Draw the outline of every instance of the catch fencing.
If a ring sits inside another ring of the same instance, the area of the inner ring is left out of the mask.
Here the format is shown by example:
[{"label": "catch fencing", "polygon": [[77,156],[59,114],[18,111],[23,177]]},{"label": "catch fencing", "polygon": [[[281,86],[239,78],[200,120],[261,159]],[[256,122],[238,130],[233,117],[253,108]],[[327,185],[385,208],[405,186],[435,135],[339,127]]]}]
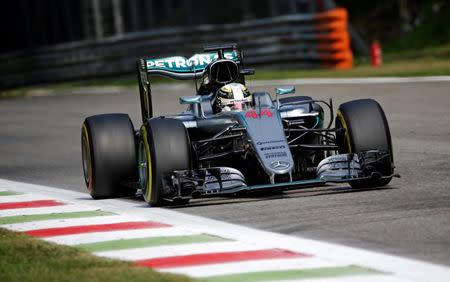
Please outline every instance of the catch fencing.
[{"label": "catch fencing", "polygon": [[263,19],[245,21],[237,24],[209,25],[202,25],[191,27],[166,28],[97,40],[77,42],[0,55],[0,87],[4,89],[24,85],[47,83],[129,74],[135,72],[135,60],[139,57],[159,57],[179,55],[188,57],[193,53],[198,53],[204,44],[213,43],[236,42],[240,48],[244,50],[244,63],[250,67],[268,67],[280,69],[295,68],[350,68],[354,65],[347,24],[348,20],[347,12],[343,7],[316,14],[295,14]]}]

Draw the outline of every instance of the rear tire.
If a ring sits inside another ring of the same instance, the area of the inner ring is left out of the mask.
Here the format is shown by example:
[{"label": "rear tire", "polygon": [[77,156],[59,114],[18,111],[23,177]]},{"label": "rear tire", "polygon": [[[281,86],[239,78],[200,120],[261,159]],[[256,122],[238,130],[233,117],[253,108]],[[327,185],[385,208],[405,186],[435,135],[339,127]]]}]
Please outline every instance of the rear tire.
[{"label": "rear tire", "polygon": [[83,122],[81,135],[82,151],[82,161],[84,176],[88,192],[95,199],[115,197],[134,193],[134,190],[130,188],[124,188],[125,184],[137,181],[137,162],[136,158],[134,128],[132,122],[127,114],[103,114],[89,117]]},{"label": "rear tire", "polygon": [[[341,134],[337,134],[337,142],[340,148],[339,153],[358,153],[369,150],[377,150],[389,152],[391,159],[386,161],[381,169],[380,173],[384,176],[388,176],[393,174],[393,155],[391,137],[387,120],[383,110],[379,104],[374,100],[370,99],[362,99],[348,102],[340,105],[335,122],[337,128],[344,128]],[[373,179],[349,182],[352,188],[365,188],[385,186],[390,182],[392,178],[385,179]]]},{"label": "rear tire", "polygon": [[[150,120],[141,127],[141,139],[139,143],[138,155],[139,171],[139,182],[143,192],[144,200],[151,206],[157,206],[162,205],[164,196],[167,192],[165,182],[164,175],[169,172],[176,170],[186,170],[191,169],[191,162],[190,141],[184,124],[179,120],[167,118],[156,118]],[[189,202],[185,199],[183,203]]]}]

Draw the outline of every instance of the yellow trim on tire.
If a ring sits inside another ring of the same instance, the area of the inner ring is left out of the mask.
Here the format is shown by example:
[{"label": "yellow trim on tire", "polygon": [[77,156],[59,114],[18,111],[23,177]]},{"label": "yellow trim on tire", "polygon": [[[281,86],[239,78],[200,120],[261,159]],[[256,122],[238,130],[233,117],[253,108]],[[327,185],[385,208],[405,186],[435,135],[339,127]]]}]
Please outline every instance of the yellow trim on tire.
[{"label": "yellow trim on tire", "polygon": [[144,143],[145,150],[146,154],[147,164],[147,178],[148,178],[146,182],[147,186],[146,189],[146,193],[144,194],[144,198],[146,202],[150,204],[152,200],[152,165],[151,160],[150,147],[148,142],[147,131],[145,126],[141,126],[141,136]]},{"label": "yellow trim on tire", "polygon": [[[92,195],[93,189],[93,178],[92,159],[90,145],[89,136],[87,128],[85,123],[84,122],[82,127],[83,135],[85,135],[81,137],[85,139],[85,143],[87,147],[87,152],[88,162],[87,160],[88,168],[87,166],[88,172],[87,170],[88,175],[88,179],[86,182],[88,192],[89,191]],[[86,180],[86,176],[85,179]]]},{"label": "yellow trim on tire", "polygon": [[352,149],[350,139],[348,128],[348,127],[342,114],[338,109],[337,114],[337,116],[339,119],[343,127],[346,131],[345,136],[345,140],[347,144],[349,151],[348,153],[352,153]]}]

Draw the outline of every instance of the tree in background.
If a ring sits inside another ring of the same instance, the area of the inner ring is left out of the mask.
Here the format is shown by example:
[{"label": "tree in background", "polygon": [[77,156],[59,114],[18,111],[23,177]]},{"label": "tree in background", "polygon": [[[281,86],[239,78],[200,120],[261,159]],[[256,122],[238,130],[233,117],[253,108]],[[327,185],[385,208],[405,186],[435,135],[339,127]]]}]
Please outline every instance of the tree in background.
[{"label": "tree in background", "polygon": [[448,0],[387,0],[371,1],[349,0],[336,0],[338,5],[346,7],[350,13],[350,20],[363,37],[368,41],[375,39],[379,39],[385,42],[394,42],[393,44],[397,46],[410,47],[421,47],[445,43],[450,43],[450,4]]}]

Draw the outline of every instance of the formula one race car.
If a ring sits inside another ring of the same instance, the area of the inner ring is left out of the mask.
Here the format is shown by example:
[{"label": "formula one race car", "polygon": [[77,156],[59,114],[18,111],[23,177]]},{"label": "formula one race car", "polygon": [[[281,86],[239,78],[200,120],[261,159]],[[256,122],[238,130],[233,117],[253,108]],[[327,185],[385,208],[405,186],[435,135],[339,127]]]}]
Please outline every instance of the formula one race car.
[{"label": "formula one race car", "polygon": [[[279,190],[307,187],[331,182],[338,183],[347,182],[354,188],[377,187],[387,185],[395,175],[391,137],[386,117],[380,105],[372,99],[353,100],[340,105],[334,119],[332,101],[316,100],[307,96],[284,96],[296,92],[293,87],[276,88],[276,100],[267,92],[250,92],[245,85],[245,76],[253,74],[255,70],[243,68],[242,52],[233,44],[205,46],[204,53],[194,55],[188,59],[181,57],[172,57],[157,59],[139,59],[137,63],[142,119],[142,126],[135,130],[128,114],[102,114],[86,118],[82,126],[81,140],[84,176],[88,190],[93,198],[106,198],[134,193],[140,189],[146,202],[152,206],[157,206],[167,202],[186,203],[192,198],[230,194],[266,189]],[[180,104],[187,104],[187,110],[179,114],[153,117],[150,75],[161,75],[177,79],[195,81],[197,95],[180,97]],[[325,116],[323,108],[327,109],[329,120],[325,123]]]}]

